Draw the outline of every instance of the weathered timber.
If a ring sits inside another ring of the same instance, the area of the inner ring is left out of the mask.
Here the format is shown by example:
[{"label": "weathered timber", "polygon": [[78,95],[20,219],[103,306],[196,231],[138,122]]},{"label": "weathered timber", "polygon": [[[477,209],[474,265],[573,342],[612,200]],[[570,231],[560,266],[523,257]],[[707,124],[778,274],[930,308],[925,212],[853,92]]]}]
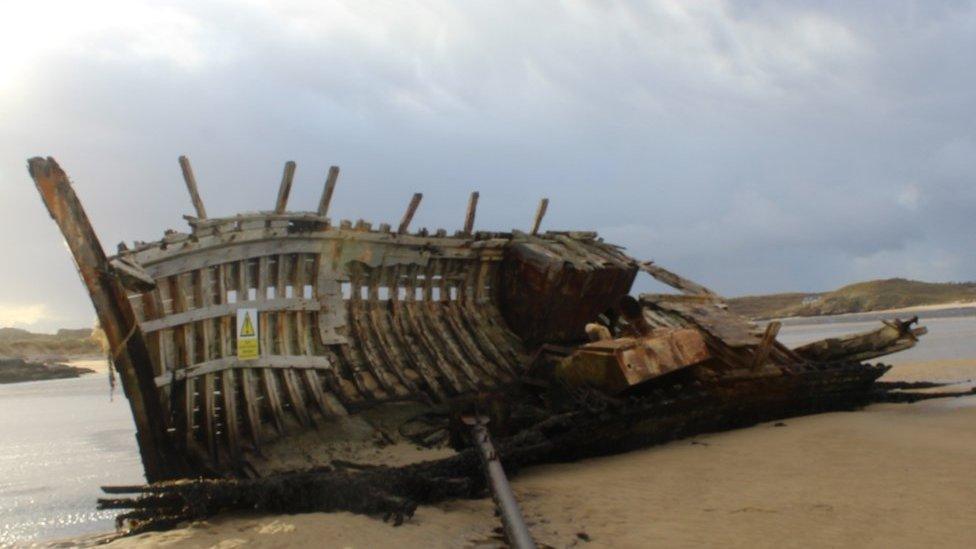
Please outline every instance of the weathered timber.
[{"label": "weathered timber", "polygon": [[479,202],[479,192],[476,191],[471,193],[468,204],[463,229],[463,233],[467,235],[472,234],[476,215],[478,200]]},{"label": "weathered timber", "polygon": [[883,321],[883,326],[875,330],[836,338],[829,338],[804,345],[793,349],[796,354],[808,360],[817,361],[829,361],[838,359],[853,360],[867,360],[905,350],[915,346],[919,337],[928,331],[923,327],[912,328],[918,321],[918,316],[905,321],[897,319],[890,321]]},{"label": "weathered timber", "polygon": [[283,214],[286,210],[293,182],[296,166],[295,161],[287,161],[285,165],[281,182],[280,183],[274,211],[277,214]]},{"label": "weathered timber", "polygon": [[188,470],[186,462],[177,452],[166,435],[167,425],[154,384],[151,358],[142,332],[138,325],[125,289],[114,272],[80,202],[77,197],[67,176],[54,159],[36,157],[29,160],[29,172],[51,216],[58,225],[73,256],[81,278],[90,295],[102,329],[108,340],[112,359],[118,372],[136,424],[136,436],[147,480],[154,481],[178,477]]},{"label": "weathered timber", "polygon": [[207,215],[203,202],[199,195],[197,183],[189,161],[186,156],[179,156],[179,162],[185,183],[189,192],[194,207],[199,220],[207,220]]},{"label": "weathered timber", "polygon": [[406,233],[423,197],[422,193],[415,193],[412,197],[410,202],[398,227],[397,232],[398,234],[402,234]]},{"label": "weathered timber", "polygon": [[765,364],[776,340],[778,334],[781,327],[781,323],[777,321],[772,321],[767,325],[762,338],[754,353],[752,368],[760,368]]},{"label": "weathered timber", "polygon": [[713,296],[717,297],[717,294],[711,290],[699,284],[684,278],[670,271],[651,262],[648,261],[640,263],[640,270],[649,274],[654,278],[686,294],[694,295]]},{"label": "weathered timber", "polygon": [[319,203],[317,211],[318,216],[322,217],[326,217],[328,213],[339,174],[340,170],[338,166],[331,166],[328,172],[327,179]]},{"label": "weathered timber", "polygon": [[548,198],[543,198],[540,202],[535,216],[532,228],[530,234],[534,236],[537,235],[544,217],[548,208],[549,200]]}]

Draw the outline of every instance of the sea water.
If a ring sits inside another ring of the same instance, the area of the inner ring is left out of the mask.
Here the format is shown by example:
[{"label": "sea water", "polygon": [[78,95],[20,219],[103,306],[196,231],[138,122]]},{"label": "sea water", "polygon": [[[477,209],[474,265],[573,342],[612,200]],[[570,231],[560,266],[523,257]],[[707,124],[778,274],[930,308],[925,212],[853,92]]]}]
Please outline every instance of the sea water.
[{"label": "sea water", "polygon": [[88,374],[79,378],[0,385],[0,546],[75,536],[113,530],[114,511],[96,511],[95,501],[102,485],[142,483],[144,479],[134,436],[134,426],[127,402],[119,389],[111,399],[107,374]]}]

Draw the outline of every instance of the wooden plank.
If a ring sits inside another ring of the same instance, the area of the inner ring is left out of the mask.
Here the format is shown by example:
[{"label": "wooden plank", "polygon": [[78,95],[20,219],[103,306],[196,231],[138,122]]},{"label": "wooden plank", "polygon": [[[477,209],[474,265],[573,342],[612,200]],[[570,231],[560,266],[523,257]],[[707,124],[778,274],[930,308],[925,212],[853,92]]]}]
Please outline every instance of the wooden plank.
[{"label": "wooden plank", "polygon": [[291,190],[296,167],[295,161],[288,161],[285,165],[281,182],[279,186],[275,209],[275,214],[282,214],[286,211],[288,199],[290,195]]},{"label": "wooden plank", "polygon": [[315,299],[293,298],[276,298],[258,302],[240,303],[224,303],[178,313],[154,320],[148,320],[141,325],[145,333],[151,333],[180,326],[184,324],[224,317],[232,318],[236,316],[236,311],[241,308],[256,308],[259,312],[274,311],[316,311],[320,310],[320,305]]},{"label": "wooden plank", "polygon": [[329,170],[327,178],[319,204],[317,212],[318,216],[322,217],[326,217],[328,213],[339,174],[339,166],[331,166]]},{"label": "wooden plank", "polygon": [[402,234],[406,233],[423,197],[422,193],[415,193],[412,197],[407,209],[398,227],[397,234]]},{"label": "wooden plank", "polygon": [[197,183],[187,156],[179,156],[179,162],[184,180],[191,197],[191,200],[195,209],[197,218],[201,220],[207,219],[206,211],[202,200],[199,195]]},{"label": "wooden plank", "polygon": [[549,198],[543,198],[540,202],[537,210],[531,232],[532,235],[537,235],[542,221],[546,213],[549,203]]},{"label": "wooden plank", "polygon": [[641,262],[639,265],[640,270],[649,274],[654,278],[686,294],[693,295],[718,296],[718,294],[703,286],[680,276],[651,262]]},{"label": "wooden plank", "polygon": [[476,191],[471,193],[468,204],[463,230],[464,234],[468,235],[472,234],[474,225],[478,201],[479,199],[479,192]]},{"label": "wooden plank", "polygon": [[152,362],[146,341],[137,323],[125,289],[114,276],[104,276],[112,271],[102,247],[67,176],[54,159],[36,157],[29,160],[29,172],[51,216],[58,225],[73,256],[80,275],[89,294],[112,351],[112,357],[135,420],[137,440],[147,480],[151,482],[177,477],[187,470],[186,463],[171,444],[166,433],[166,421],[157,391],[154,384]]},{"label": "wooden plank", "polygon": [[220,379],[221,381],[221,392],[223,399],[225,421],[224,430],[228,451],[233,459],[239,459],[241,451],[240,444],[240,428],[238,420],[237,403],[236,372],[233,370],[226,370],[221,373]]}]

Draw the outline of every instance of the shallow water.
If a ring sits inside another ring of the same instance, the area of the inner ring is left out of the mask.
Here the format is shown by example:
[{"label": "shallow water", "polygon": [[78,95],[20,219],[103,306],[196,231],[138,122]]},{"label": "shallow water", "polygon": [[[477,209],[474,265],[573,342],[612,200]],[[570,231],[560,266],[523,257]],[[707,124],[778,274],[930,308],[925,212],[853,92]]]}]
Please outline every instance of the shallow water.
[{"label": "shallow water", "polygon": [[[107,531],[113,528],[113,511],[95,511],[95,499],[100,496],[99,486],[109,484],[132,484],[144,481],[135,443],[133,423],[125,398],[117,390],[114,400],[110,402],[105,372],[74,379],[0,385],[0,546],[34,541],[55,539]],[[930,329],[917,348],[881,359],[887,363],[898,365],[925,361],[976,357],[976,317],[970,314],[941,318],[926,317],[922,323]],[[781,329],[780,340],[791,346],[819,339],[877,328],[879,322],[853,318],[813,319],[806,323],[793,321]],[[970,399],[961,400],[946,403],[951,407],[971,404]]]},{"label": "shallow water", "polygon": [[113,529],[113,511],[96,511],[95,503],[101,485],[139,483],[144,479],[134,437],[134,428],[127,402],[118,390],[111,402],[105,372],[71,379],[0,385],[0,546],[107,531]]}]

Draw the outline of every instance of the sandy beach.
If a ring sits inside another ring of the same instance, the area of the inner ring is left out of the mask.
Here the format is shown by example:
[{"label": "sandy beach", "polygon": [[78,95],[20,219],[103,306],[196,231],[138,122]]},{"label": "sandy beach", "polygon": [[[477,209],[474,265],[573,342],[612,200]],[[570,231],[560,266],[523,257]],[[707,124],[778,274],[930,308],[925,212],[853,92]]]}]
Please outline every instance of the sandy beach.
[{"label": "sandy beach", "polygon": [[[860,411],[802,417],[731,432],[713,434],[621,455],[527,469],[512,482],[537,542],[553,547],[675,547],[698,546],[765,547],[911,547],[915,546],[972,547],[974,540],[976,481],[971,468],[976,459],[976,397],[903,404],[874,405]],[[342,513],[276,516],[228,515],[163,533],[153,533],[115,541],[111,547],[279,547],[302,546],[343,547],[488,547],[500,545],[489,499],[423,507],[404,525],[398,528],[371,518]],[[943,379],[976,380],[976,359],[899,365],[885,378],[891,380]]]}]

